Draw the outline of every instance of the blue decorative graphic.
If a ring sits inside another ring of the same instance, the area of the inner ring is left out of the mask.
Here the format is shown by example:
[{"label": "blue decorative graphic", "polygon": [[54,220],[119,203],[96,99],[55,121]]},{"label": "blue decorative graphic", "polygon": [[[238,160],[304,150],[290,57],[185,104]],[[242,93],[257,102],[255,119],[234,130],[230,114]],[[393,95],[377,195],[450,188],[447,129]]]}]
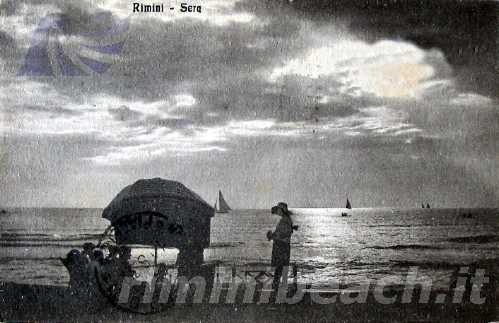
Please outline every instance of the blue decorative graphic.
[{"label": "blue decorative graphic", "polygon": [[34,33],[31,47],[26,55],[24,64],[19,72],[20,76],[75,76],[105,73],[113,63],[119,60],[126,38],[129,26],[127,20],[119,20],[107,12],[99,12],[91,17],[91,25],[96,27],[95,30],[72,32],[77,22],[71,20],[66,14],[50,14],[42,20]]}]

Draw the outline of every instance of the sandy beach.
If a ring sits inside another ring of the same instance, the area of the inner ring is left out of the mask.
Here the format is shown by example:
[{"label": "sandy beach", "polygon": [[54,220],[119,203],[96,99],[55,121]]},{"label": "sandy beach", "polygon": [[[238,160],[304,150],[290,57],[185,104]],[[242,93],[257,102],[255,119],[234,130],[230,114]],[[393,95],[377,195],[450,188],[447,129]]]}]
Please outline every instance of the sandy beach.
[{"label": "sandy beach", "polygon": [[[103,299],[96,299],[88,304],[77,301],[71,294],[68,288],[52,286],[30,285],[11,283],[0,283],[0,312],[2,321],[21,321],[50,322],[57,321],[90,322],[102,321],[107,322],[490,322],[498,319],[497,304],[498,295],[497,284],[498,269],[497,260],[473,264],[471,273],[479,268],[486,270],[486,275],[490,280],[482,289],[481,295],[485,298],[484,304],[475,304],[467,300],[472,291],[471,285],[467,283],[463,301],[455,305],[448,296],[442,304],[436,300],[441,290],[432,290],[428,303],[420,303],[421,288],[416,285],[410,303],[401,303],[401,286],[392,286],[384,289],[383,294],[388,297],[397,296],[395,304],[385,305],[378,302],[374,291],[370,290],[365,303],[346,304],[341,302],[325,305],[314,303],[309,293],[297,304],[244,304],[236,299],[235,304],[210,304],[206,302],[195,304],[174,305],[162,312],[148,315],[125,312],[112,306]],[[325,298],[332,295],[321,293]]]}]

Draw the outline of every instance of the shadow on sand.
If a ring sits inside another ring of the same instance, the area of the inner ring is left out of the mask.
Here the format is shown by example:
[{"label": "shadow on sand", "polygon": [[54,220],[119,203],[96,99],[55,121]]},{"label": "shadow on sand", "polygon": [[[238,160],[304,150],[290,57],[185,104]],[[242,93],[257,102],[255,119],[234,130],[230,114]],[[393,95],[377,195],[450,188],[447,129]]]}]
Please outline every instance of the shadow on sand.
[{"label": "shadow on sand", "polygon": [[[379,304],[370,292],[365,303],[346,304],[339,302],[327,305],[314,304],[309,293],[297,304],[245,304],[237,300],[234,304],[208,304],[210,303],[173,305],[163,312],[150,315],[135,314],[122,311],[110,305],[105,298],[82,299],[71,294],[69,288],[52,286],[26,285],[11,283],[0,283],[0,321],[68,321],[89,322],[94,321],[117,322],[195,322],[327,322],[331,321],[352,322],[482,322],[497,321],[497,272],[497,260],[472,265],[470,273],[477,268],[485,268],[490,281],[482,292],[486,299],[484,304],[479,305],[466,301],[454,305],[449,299],[442,303],[437,303],[435,299],[441,291],[432,291],[429,302],[425,304],[418,303],[421,290],[416,288],[411,302],[404,304],[399,301],[389,305]],[[384,296],[400,296],[400,287],[384,288]],[[466,284],[465,299],[471,292],[471,284]]]}]

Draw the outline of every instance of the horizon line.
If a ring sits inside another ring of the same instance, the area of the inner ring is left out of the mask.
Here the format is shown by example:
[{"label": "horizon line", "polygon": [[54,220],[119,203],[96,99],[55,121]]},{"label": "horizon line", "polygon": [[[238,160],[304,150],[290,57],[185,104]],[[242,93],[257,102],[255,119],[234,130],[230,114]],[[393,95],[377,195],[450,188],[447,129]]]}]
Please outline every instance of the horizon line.
[{"label": "horizon line", "polygon": [[[3,209],[38,209],[103,209],[106,207],[91,207],[69,206],[11,206],[6,205],[0,206],[0,210]],[[406,206],[374,206],[366,207],[362,206],[360,207],[355,207],[348,210],[363,209],[410,209],[429,210],[426,208]],[[481,207],[473,206],[441,206],[433,207],[429,208],[430,209],[485,209],[499,209],[499,205],[497,206],[479,206]],[[320,206],[314,206],[310,207],[304,206],[289,206],[289,209],[334,209],[343,210],[348,208],[342,207]],[[271,209],[271,207],[266,208],[234,208],[231,210],[260,210]]]}]

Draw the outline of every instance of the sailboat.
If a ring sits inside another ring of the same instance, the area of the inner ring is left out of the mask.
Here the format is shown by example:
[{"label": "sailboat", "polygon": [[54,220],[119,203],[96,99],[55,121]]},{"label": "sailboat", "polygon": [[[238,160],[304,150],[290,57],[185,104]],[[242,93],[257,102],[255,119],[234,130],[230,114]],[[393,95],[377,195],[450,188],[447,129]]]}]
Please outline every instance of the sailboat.
[{"label": "sailboat", "polygon": [[[348,209],[352,209],[351,203],[350,202],[347,196],[346,207],[344,208]],[[350,215],[346,212],[342,212],[342,217],[346,217]]]},{"label": "sailboat", "polygon": [[216,213],[228,213],[231,209],[225,200],[221,191],[219,189],[218,197],[216,201],[214,206]]}]

